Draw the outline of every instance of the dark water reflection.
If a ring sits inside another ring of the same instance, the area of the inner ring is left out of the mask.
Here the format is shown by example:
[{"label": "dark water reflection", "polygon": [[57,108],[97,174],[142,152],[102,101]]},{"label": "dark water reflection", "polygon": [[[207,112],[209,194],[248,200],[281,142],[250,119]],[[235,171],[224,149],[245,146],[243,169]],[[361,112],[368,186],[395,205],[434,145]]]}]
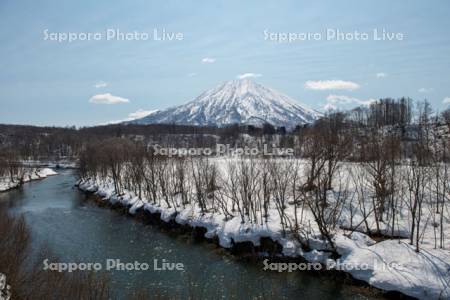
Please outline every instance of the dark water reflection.
[{"label": "dark water reflection", "polygon": [[12,213],[24,214],[28,223],[32,229],[33,244],[35,248],[44,244],[64,262],[76,261],[105,263],[105,258],[118,259],[124,262],[146,262],[153,266],[153,259],[184,263],[185,271],[109,271],[113,292],[120,298],[134,290],[144,287],[153,292],[171,298],[186,298],[192,294],[195,298],[214,299],[370,299],[367,295],[360,292],[357,288],[344,285],[342,281],[303,272],[287,273],[274,273],[261,270],[263,265],[238,261],[232,257],[219,252],[213,245],[206,243],[196,243],[186,237],[163,232],[158,228],[146,225],[108,209],[98,207],[86,200],[86,196],[74,187],[75,178],[72,171],[63,171],[60,175],[29,183],[20,189],[0,194],[0,205],[7,205]]}]

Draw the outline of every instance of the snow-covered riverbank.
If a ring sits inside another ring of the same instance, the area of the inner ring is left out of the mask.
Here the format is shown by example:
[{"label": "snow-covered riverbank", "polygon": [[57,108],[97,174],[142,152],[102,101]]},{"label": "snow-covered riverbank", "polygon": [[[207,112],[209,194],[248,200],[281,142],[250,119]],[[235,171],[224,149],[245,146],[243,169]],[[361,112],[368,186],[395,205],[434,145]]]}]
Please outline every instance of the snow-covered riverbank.
[{"label": "snow-covered riverbank", "polygon": [[[140,208],[153,213],[160,213],[163,221],[168,222],[173,220],[179,224],[195,227],[202,227],[206,229],[205,237],[218,239],[220,246],[230,248],[234,243],[243,242],[250,242],[259,247],[261,238],[268,237],[277,242],[283,247],[282,254],[287,257],[296,257],[300,256],[311,262],[319,262],[325,265],[339,264],[341,270],[349,273],[355,278],[364,281],[377,288],[389,291],[398,291],[407,295],[421,299],[450,299],[450,251],[441,249],[433,249],[432,243],[428,241],[430,232],[425,232],[421,251],[417,253],[414,247],[409,244],[407,239],[385,240],[377,243],[365,234],[357,232],[350,233],[340,228],[333,237],[337,253],[341,256],[337,261],[330,258],[331,253],[327,247],[326,243],[312,233],[309,242],[312,251],[305,252],[298,241],[289,237],[283,237],[280,221],[274,207],[269,208],[274,212],[269,214],[268,222],[262,225],[253,223],[242,223],[240,217],[236,216],[228,220],[220,213],[202,213],[199,207],[189,204],[178,207],[168,207],[162,200],[158,205],[147,199],[139,199],[133,192],[125,191],[123,195],[119,197],[115,195],[113,181],[91,180],[87,180],[79,182],[79,188],[85,191],[94,192],[103,199],[112,204],[120,204],[128,208],[131,214],[135,214]],[[309,223],[313,223],[314,219],[305,212]],[[346,216],[345,211],[342,216]]]},{"label": "snow-covered riverbank", "polygon": [[53,170],[49,168],[33,168],[25,170],[25,173],[22,178],[19,178],[15,177],[12,181],[10,177],[6,177],[0,178],[0,192],[7,191],[7,190],[15,188],[26,182],[32,181],[33,180],[37,180],[45,178],[49,176],[55,175],[58,173]]}]

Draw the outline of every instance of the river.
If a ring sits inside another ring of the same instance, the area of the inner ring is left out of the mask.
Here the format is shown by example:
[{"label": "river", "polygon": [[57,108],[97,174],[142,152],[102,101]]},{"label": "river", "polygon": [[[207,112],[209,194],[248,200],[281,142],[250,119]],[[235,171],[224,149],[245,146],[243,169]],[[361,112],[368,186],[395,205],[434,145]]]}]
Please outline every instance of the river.
[{"label": "river", "polygon": [[163,297],[184,299],[193,294],[194,298],[215,299],[373,299],[370,295],[355,286],[347,285],[344,281],[327,276],[308,272],[277,273],[262,270],[263,264],[239,260],[209,242],[197,242],[186,236],[163,231],[159,227],[145,224],[110,209],[98,207],[74,186],[76,178],[73,170],[67,170],[43,180],[27,183],[21,188],[0,194],[0,204],[8,206],[11,213],[24,215],[31,228],[33,245],[35,250],[44,245],[59,257],[60,261],[65,262],[79,261],[104,263],[106,259],[119,259],[123,262],[145,262],[152,266],[154,259],[184,264],[184,271],[107,271],[111,281],[111,288],[115,297],[122,298],[134,290],[144,287],[153,293],[157,293]]}]

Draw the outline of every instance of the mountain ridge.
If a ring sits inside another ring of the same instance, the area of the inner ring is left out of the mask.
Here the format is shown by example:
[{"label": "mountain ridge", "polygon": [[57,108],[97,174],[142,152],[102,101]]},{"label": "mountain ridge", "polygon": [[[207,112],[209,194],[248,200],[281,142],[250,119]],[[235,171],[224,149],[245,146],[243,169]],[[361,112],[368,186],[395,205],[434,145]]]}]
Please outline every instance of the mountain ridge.
[{"label": "mountain ridge", "polygon": [[156,111],[142,118],[127,122],[135,124],[173,124],[206,126],[211,125],[220,127],[232,124],[243,124],[261,126],[265,123],[269,123],[277,127],[293,128],[297,125],[309,123],[313,122],[321,116],[321,113],[307,107],[286,95],[277,91],[254,82],[249,79],[239,79],[225,82],[211,89],[207,90],[194,99],[185,104]]}]

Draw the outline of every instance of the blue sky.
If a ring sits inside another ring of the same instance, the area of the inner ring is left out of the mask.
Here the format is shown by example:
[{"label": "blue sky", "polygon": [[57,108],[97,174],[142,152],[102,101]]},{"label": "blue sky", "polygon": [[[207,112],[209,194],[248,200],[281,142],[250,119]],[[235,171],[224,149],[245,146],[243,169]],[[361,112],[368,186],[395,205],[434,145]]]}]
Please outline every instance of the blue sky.
[{"label": "blue sky", "polygon": [[[256,81],[280,91],[313,108],[321,110],[325,107],[347,108],[379,98],[408,96],[418,100],[428,99],[436,110],[444,110],[450,101],[450,1],[427,1],[272,1],[60,1],[0,0],[0,123],[48,125],[90,125],[127,118],[129,114],[141,110],[160,109],[190,101],[203,91],[245,73],[254,73]],[[103,33],[110,28],[124,32],[146,32],[150,34],[149,40],[135,41],[99,40],[64,42],[45,40],[44,29],[51,33]],[[265,30],[270,33],[321,33],[324,37],[320,40],[282,42],[265,39]],[[338,41],[324,39],[327,29],[371,34],[368,41]],[[152,36],[154,29],[183,33],[183,39],[176,41],[153,41]],[[375,41],[372,35],[373,29],[404,34],[403,40]]]}]

